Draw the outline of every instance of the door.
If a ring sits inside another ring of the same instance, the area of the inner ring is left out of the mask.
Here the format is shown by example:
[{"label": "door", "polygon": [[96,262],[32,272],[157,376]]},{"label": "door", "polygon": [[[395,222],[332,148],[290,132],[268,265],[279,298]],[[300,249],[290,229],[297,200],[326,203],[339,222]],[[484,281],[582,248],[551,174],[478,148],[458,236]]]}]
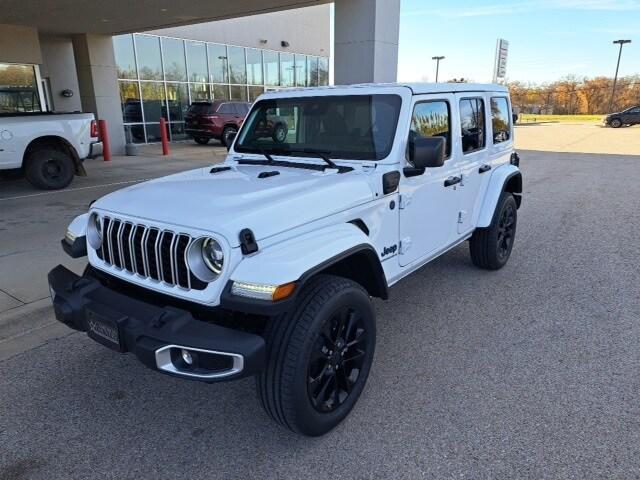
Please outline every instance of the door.
[{"label": "door", "polygon": [[[418,136],[440,136],[446,139],[446,159],[443,167],[427,168],[423,174],[409,177],[403,175],[400,185],[400,250],[399,261],[401,266],[405,266],[428,257],[447,247],[453,241],[459,204],[458,185],[460,174],[455,155],[456,143],[452,134],[452,120],[455,116],[455,97],[449,93],[441,95],[427,95],[415,97],[410,128],[409,141]],[[406,165],[411,166],[408,159]]]},{"label": "door", "polygon": [[473,215],[477,215],[476,208],[480,208],[479,200],[481,191],[482,181],[491,168],[488,161],[486,109],[485,100],[482,93],[475,94],[474,93],[456,94],[460,114],[459,119],[461,135],[460,150],[458,154],[460,159],[461,181],[459,190],[460,196],[460,207],[457,220],[457,233],[461,236],[473,229],[475,224]]},{"label": "door", "polygon": [[636,124],[640,123],[640,107],[633,107],[635,108],[631,108],[626,116],[630,118],[627,121],[625,118],[625,122],[628,123],[632,124]]}]

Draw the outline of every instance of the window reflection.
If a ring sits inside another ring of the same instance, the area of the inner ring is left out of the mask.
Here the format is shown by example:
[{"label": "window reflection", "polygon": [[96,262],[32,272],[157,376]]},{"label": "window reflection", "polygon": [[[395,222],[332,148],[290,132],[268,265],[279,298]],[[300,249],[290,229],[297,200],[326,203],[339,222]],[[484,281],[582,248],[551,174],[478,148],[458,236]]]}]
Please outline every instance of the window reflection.
[{"label": "window reflection", "polygon": [[262,54],[261,50],[255,49],[246,49],[247,65],[247,80],[250,85],[263,85],[263,77]]},{"label": "window reflection", "polygon": [[280,84],[279,77],[279,57],[277,52],[272,52],[267,51],[263,52],[264,66],[265,84],[269,86],[277,86]]},{"label": "window reflection", "polygon": [[167,118],[166,113],[165,95],[164,84],[155,82],[141,82],[142,101],[144,117],[145,122],[159,122],[161,117]]},{"label": "window reflection", "polygon": [[41,112],[41,107],[38,89],[36,80],[35,67],[31,65],[4,64],[0,63],[0,113]]},{"label": "window reflection", "polygon": [[183,121],[189,106],[189,98],[187,85],[178,83],[167,83],[167,97],[170,117],[170,121]]},{"label": "window reflection", "polygon": [[189,85],[191,96],[191,102],[200,101],[205,101],[210,99],[209,88],[207,84],[191,84]]},{"label": "window reflection", "polygon": [[119,79],[136,79],[137,76],[132,35],[113,36],[114,51],[117,67],[117,74]]},{"label": "window reflection", "polygon": [[187,80],[184,46],[184,42],[180,40],[168,38],[163,38],[162,42],[165,76],[166,80],[181,81],[185,81]]},{"label": "window reflection", "polygon": [[234,47],[228,46],[228,57],[229,67],[230,83],[235,84],[246,84],[247,80],[245,60],[244,48],[240,47]]},{"label": "window reflection", "polygon": [[329,84],[329,63],[327,58],[319,58],[318,65],[318,84],[321,86],[325,86]]},{"label": "window reflection", "polygon": [[230,89],[231,95],[231,100],[247,101],[247,87],[243,86],[238,86],[232,85]]},{"label": "window reflection", "polygon": [[226,100],[230,99],[229,92],[229,86],[227,85],[212,85],[213,99],[216,100]]},{"label": "window reflection", "polygon": [[295,86],[295,75],[294,58],[293,54],[285,53],[280,53],[280,67],[281,85],[286,87],[290,87]]},{"label": "window reflection", "polygon": [[307,76],[307,86],[311,87],[318,86],[318,57],[308,57]]},{"label": "window reflection", "polygon": [[203,83],[208,82],[209,77],[207,63],[207,55],[205,43],[187,41],[186,46],[188,63],[189,77],[189,81],[194,82],[199,82]]},{"label": "window reflection", "polygon": [[136,35],[135,38],[140,79],[145,80],[162,80],[162,68],[159,38],[145,35]]},{"label": "window reflection", "polygon": [[134,123],[143,121],[141,108],[139,87],[137,82],[120,81],[119,84],[121,104],[124,123]]},{"label": "window reflection", "polygon": [[210,75],[210,81],[213,83],[228,83],[228,74],[227,63],[228,59],[227,54],[227,49],[225,45],[213,44],[208,44]]},{"label": "window reflection", "polygon": [[296,86],[302,87],[306,87],[307,77],[307,63],[305,55],[296,54],[295,57],[296,84]]}]

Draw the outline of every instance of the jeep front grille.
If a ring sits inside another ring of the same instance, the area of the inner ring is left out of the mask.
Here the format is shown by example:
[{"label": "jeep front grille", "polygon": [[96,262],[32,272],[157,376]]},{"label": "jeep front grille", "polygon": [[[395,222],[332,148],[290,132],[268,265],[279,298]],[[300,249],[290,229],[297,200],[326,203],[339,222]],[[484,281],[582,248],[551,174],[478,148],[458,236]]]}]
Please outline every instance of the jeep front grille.
[{"label": "jeep front grille", "polygon": [[101,248],[96,251],[98,257],[108,265],[172,286],[177,286],[187,289],[203,290],[208,284],[200,280],[190,271],[187,260],[187,250],[193,239],[188,234],[169,231],[104,216],[102,223],[103,227],[102,236],[103,240]]}]

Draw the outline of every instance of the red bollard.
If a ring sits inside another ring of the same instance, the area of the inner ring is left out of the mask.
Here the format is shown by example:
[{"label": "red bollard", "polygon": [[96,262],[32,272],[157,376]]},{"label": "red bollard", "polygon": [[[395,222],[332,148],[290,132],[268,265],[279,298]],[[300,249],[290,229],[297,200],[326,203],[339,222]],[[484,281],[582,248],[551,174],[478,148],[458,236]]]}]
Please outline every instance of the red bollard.
[{"label": "red bollard", "polygon": [[167,122],[164,118],[160,118],[160,131],[162,146],[163,155],[168,155],[170,154],[168,134],[167,131]]},{"label": "red bollard", "polygon": [[103,161],[111,161],[111,157],[110,142],[108,132],[108,125],[106,120],[99,120],[98,123],[99,138],[103,145]]}]

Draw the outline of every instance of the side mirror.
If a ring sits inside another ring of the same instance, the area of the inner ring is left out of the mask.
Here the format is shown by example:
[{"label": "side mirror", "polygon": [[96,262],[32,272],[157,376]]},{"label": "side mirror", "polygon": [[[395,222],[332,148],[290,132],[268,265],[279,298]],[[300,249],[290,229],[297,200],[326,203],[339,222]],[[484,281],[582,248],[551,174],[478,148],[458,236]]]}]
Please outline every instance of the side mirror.
[{"label": "side mirror", "polygon": [[445,158],[445,152],[446,140],[441,137],[416,137],[409,145],[409,159],[413,166],[404,169],[405,176],[414,176],[423,174],[426,168],[434,168],[443,166]]},{"label": "side mirror", "polygon": [[233,143],[237,135],[237,132],[230,132],[227,138],[226,147],[227,151],[230,151],[231,146]]}]

